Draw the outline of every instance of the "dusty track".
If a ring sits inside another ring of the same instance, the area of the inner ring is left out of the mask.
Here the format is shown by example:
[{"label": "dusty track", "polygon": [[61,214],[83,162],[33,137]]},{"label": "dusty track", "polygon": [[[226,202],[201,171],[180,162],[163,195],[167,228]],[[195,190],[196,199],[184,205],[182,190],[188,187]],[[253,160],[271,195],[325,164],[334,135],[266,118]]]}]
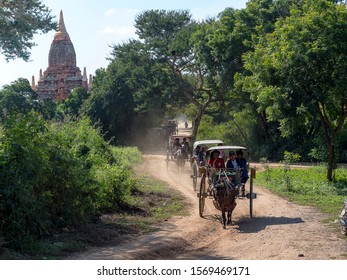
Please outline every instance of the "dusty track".
[{"label": "dusty track", "polygon": [[323,260],[334,259],[347,259],[347,242],[339,237],[338,232],[334,231],[331,225],[323,222],[325,216],[313,208],[301,206],[289,202],[259,187],[254,188],[258,198],[254,202],[254,219],[249,219],[249,201],[240,199],[233,215],[233,225],[229,226],[224,230],[220,224],[219,213],[212,205],[212,201],[207,199],[204,220],[198,216],[198,200],[189,177],[190,170],[187,163],[186,170],[182,173],[177,172],[174,162],[169,162],[169,170],[166,169],[164,156],[156,155],[145,155],[143,169],[147,174],[166,182],[173,188],[180,191],[184,195],[190,215],[185,217],[175,217],[160,225],[160,231],[140,238],[134,242],[126,242],[119,246],[111,246],[103,248],[97,248],[81,254],[74,255],[72,259],[211,259],[249,259],[272,260],[319,259]]}]

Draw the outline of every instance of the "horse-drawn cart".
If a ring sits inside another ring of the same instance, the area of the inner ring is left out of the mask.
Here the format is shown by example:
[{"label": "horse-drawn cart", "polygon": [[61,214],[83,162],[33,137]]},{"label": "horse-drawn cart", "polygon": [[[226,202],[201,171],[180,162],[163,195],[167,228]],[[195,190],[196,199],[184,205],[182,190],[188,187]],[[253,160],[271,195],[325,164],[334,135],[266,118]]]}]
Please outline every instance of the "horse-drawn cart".
[{"label": "horse-drawn cart", "polygon": [[[249,199],[249,212],[251,219],[253,216],[253,201],[256,197],[256,193],[253,192],[253,178],[255,178],[255,169],[239,165],[232,168],[217,168],[207,164],[205,167],[200,167],[202,174],[200,184],[200,189],[198,194],[199,202],[199,213],[200,217],[204,217],[205,204],[206,198],[212,198],[214,207],[222,212],[223,226],[225,228],[227,224],[231,224],[231,216],[233,211],[236,206],[236,200],[240,198],[243,199]],[[232,154],[237,151],[245,151],[246,147],[236,146],[217,146],[207,149],[212,154],[216,151],[223,151]],[[248,170],[250,170],[249,188],[247,194],[245,190],[246,186],[245,182],[248,178]],[[226,212],[228,216],[226,219]]]},{"label": "horse-drawn cart", "polygon": [[170,136],[167,142],[166,157],[166,166],[168,170],[170,160],[175,162],[178,169],[182,171],[184,169],[186,161],[190,161],[190,145],[192,137],[190,134],[176,134]]}]

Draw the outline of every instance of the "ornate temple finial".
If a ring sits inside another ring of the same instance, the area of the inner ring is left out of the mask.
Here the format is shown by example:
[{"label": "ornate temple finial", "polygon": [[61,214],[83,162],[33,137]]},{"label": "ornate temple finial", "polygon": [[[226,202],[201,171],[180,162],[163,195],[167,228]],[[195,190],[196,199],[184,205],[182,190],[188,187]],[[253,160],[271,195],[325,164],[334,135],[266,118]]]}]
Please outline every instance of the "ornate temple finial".
[{"label": "ornate temple finial", "polygon": [[58,32],[65,33],[67,33],[66,28],[64,22],[63,13],[61,9],[60,14],[58,25]]},{"label": "ornate temple finial", "polygon": [[39,80],[43,79],[42,78],[42,69],[40,69],[39,74]]},{"label": "ornate temple finial", "polygon": [[61,9],[58,24],[58,30],[55,35],[54,38],[54,40],[70,40],[69,36],[66,29],[64,21],[63,14],[62,10]]}]

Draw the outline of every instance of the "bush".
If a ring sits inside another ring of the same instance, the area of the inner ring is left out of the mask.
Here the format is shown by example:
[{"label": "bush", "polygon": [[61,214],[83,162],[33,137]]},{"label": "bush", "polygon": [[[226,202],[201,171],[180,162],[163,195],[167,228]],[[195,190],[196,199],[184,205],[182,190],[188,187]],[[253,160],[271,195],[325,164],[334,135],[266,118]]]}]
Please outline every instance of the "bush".
[{"label": "bush", "polygon": [[[85,119],[69,123],[48,123],[35,113],[23,115],[8,116],[4,122],[0,139],[0,234],[11,247],[21,247],[25,243],[43,236],[52,234],[54,230],[84,222],[104,208],[116,208],[124,202],[131,187],[135,183],[132,177],[132,164],[140,158],[140,153],[134,148],[124,149],[111,147],[103,138],[98,129],[92,127],[89,120]],[[126,160],[129,155],[130,161]]]}]

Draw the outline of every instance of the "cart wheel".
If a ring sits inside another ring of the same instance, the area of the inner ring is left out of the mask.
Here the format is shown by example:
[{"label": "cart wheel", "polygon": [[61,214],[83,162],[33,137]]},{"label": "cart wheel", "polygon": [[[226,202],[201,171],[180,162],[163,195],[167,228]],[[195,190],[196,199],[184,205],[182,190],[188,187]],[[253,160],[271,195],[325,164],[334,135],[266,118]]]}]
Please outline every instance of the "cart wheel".
[{"label": "cart wheel", "polygon": [[204,205],[205,205],[206,189],[206,184],[205,179],[206,175],[204,174],[201,179],[200,185],[199,200],[199,213],[200,217],[203,217]]},{"label": "cart wheel", "polygon": [[193,180],[193,186],[195,192],[197,189],[197,165],[195,164],[193,164],[193,178],[192,176]]},{"label": "cart wheel", "polygon": [[341,226],[341,233],[345,236],[347,236],[347,228],[345,226]]},{"label": "cart wheel", "polygon": [[250,206],[249,204],[250,210],[250,218],[254,217],[253,216],[253,179],[251,175],[250,182],[250,191],[249,196]]}]

